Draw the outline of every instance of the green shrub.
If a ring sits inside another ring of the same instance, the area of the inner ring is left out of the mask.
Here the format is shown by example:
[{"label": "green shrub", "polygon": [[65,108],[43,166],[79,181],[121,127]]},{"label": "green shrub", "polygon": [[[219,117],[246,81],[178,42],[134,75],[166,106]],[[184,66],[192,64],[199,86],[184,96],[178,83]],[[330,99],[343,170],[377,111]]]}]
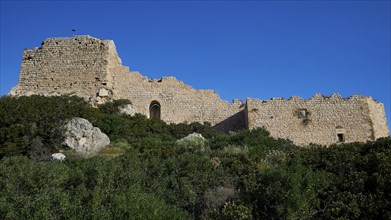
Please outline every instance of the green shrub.
[{"label": "green shrub", "polygon": [[[344,144],[327,147],[314,146],[302,148],[297,147],[288,140],[274,139],[262,128],[237,132],[229,135],[215,130],[210,124],[167,124],[159,120],[149,120],[139,113],[134,116],[116,114],[120,101],[93,108],[81,98],[69,97],[50,97],[32,96],[28,97],[0,97],[0,219],[231,219],[390,219],[391,207],[391,142],[390,138],[383,138],[373,142]],[[48,154],[62,147],[61,125],[71,117],[85,117],[110,137],[111,143],[99,156],[86,159],[74,158],[71,151],[63,151],[67,156],[65,161],[48,161]],[[183,138],[196,131],[208,140],[187,140]]]},{"label": "green shrub", "polygon": [[99,109],[103,112],[109,114],[117,114],[120,112],[120,108],[123,107],[124,107],[129,104],[131,105],[132,104],[129,100],[125,99],[118,99],[120,100],[115,100],[104,103],[106,104],[99,105]]},{"label": "green shrub", "polygon": [[137,184],[142,179],[143,173],[131,168],[137,166],[137,162],[126,166],[123,160],[106,160],[102,158],[96,158],[74,161],[70,160],[63,162],[38,163],[25,157],[13,157],[0,160],[0,188],[0,219],[7,219],[124,219],[188,219],[188,214],[182,210],[165,202],[151,193],[141,191]]},{"label": "green shrub", "polygon": [[58,97],[45,97],[36,95],[28,97],[15,97],[5,96],[0,98],[0,158],[9,155],[29,155],[38,159],[45,159],[45,152],[51,152],[61,147],[63,139],[61,126],[65,120],[74,117],[82,117],[87,118],[94,114],[94,110],[82,98],[64,96]]},{"label": "green shrub", "polygon": [[379,139],[376,141],[365,143],[354,143],[338,145],[334,145],[327,148],[323,147],[314,147],[301,150],[301,156],[305,164],[317,170],[325,171],[330,174],[331,185],[321,191],[319,197],[323,202],[319,208],[323,212],[318,212],[314,217],[320,219],[334,219],[339,218],[344,219],[389,219],[391,216],[391,194],[389,193],[391,189],[391,142],[390,137]]}]

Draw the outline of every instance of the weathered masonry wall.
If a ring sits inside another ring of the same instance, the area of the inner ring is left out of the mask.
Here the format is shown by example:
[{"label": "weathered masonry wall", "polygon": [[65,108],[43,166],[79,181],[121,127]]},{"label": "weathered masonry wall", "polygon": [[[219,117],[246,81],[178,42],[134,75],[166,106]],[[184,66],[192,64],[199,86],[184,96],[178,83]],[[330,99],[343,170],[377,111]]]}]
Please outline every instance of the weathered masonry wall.
[{"label": "weathered masonry wall", "polygon": [[223,100],[212,90],[196,90],[173,77],[164,77],[159,80],[153,80],[143,76],[139,73],[130,71],[128,67],[122,65],[113,41],[109,40],[102,40],[88,36],[76,36],[71,38],[50,38],[45,40],[40,48],[24,51],[19,81],[18,85],[11,90],[10,95],[77,95],[90,101],[94,105],[117,99],[129,99],[132,103],[133,112],[141,113],[149,117],[157,117],[168,123],[174,123],[209,122],[224,131],[235,131],[240,129],[249,128],[265,127],[274,137],[290,139],[296,143],[302,145],[312,143],[328,145],[339,142],[366,141],[389,135],[389,130],[386,122],[383,104],[376,102],[372,98],[363,96],[355,96],[345,99],[336,94],[329,97],[317,95],[308,100],[304,100],[299,97],[293,97],[288,100],[280,99],[274,99],[265,101],[248,98],[246,105],[237,99],[230,103]]},{"label": "weathered masonry wall", "polygon": [[80,36],[71,38],[50,38],[45,40],[40,48],[36,48],[32,50],[25,49],[23,57],[18,86],[11,91],[11,94],[18,95],[45,94],[45,95],[60,94],[73,94],[87,98],[93,98],[99,89],[109,87],[111,83],[111,79],[108,74],[109,63],[119,64],[120,60],[116,54],[116,50],[113,41],[107,40],[101,40],[87,36]]},{"label": "weathered masonry wall", "polygon": [[129,72],[129,68],[122,65],[113,41],[97,39],[89,36],[77,36],[70,38],[50,38],[45,40],[40,48],[24,51],[19,83],[9,94],[14,95],[30,95],[34,94],[53,95],[73,94],[89,100],[94,104],[104,103],[109,100],[118,99],[128,99],[132,102],[134,110],[149,117],[150,104],[154,101],[160,103],[161,119],[169,123],[192,122],[210,122],[219,129],[225,131],[244,129],[244,104],[236,99],[232,104],[222,100],[213,90],[196,90],[172,77],[167,77],[160,80],[152,80],[145,77],[136,72]]},{"label": "weathered masonry wall", "polygon": [[381,137],[385,137],[389,136],[389,129],[386,120],[386,115],[384,109],[384,105],[381,103],[374,100],[370,98],[367,98],[367,100],[369,111],[369,116],[371,120],[371,124],[373,128],[373,137],[376,139]]},{"label": "weathered masonry wall", "polygon": [[221,130],[228,131],[232,131],[245,128],[244,115],[244,104],[240,101],[235,99],[232,104],[222,100],[213,90],[196,90],[173,77],[165,77],[159,80],[152,80],[145,77],[136,72],[130,72],[124,71],[115,73],[113,88],[113,99],[123,98],[131,100],[133,108],[138,112],[148,116],[150,114],[149,110],[150,104],[154,101],[160,103],[161,107],[161,119],[169,123],[192,122],[209,122],[216,126]]},{"label": "weathered masonry wall", "polygon": [[[384,108],[381,103],[376,102],[372,98],[363,96],[353,96],[346,99],[342,98],[338,94],[334,94],[330,97],[324,97],[318,94],[308,100],[304,100],[299,97],[292,97],[288,100],[282,99],[275,99],[264,101],[257,99],[247,98],[246,113],[247,128],[252,129],[258,127],[265,127],[274,137],[290,139],[295,143],[301,145],[312,143],[327,145],[333,144],[342,141],[338,138],[343,138],[343,142],[351,142],[358,141],[363,142],[381,137],[388,136],[389,132],[385,117]],[[306,117],[300,116],[300,111],[307,112]]]}]

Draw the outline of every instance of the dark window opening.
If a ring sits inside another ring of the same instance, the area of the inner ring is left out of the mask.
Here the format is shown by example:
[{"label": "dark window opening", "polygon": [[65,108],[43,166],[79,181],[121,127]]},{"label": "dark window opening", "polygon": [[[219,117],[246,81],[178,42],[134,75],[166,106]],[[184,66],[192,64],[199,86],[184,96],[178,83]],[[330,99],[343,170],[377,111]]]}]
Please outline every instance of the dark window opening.
[{"label": "dark window opening", "polygon": [[161,119],[161,108],[160,103],[156,101],[152,101],[149,108],[150,118],[150,119],[154,119],[159,120]]},{"label": "dark window opening", "polygon": [[337,135],[338,139],[338,143],[342,143],[346,141],[345,140],[344,134],[340,133],[338,134]]},{"label": "dark window opening", "polygon": [[307,109],[299,109],[298,112],[298,117],[301,118],[307,118],[308,117],[308,113]]}]

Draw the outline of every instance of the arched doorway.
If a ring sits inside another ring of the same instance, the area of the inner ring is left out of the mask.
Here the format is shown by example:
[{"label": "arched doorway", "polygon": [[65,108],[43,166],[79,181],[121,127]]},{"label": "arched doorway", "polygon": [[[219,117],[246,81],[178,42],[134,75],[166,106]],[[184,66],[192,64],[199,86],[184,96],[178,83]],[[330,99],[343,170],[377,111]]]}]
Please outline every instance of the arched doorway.
[{"label": "arched doorway", "polygon": [[161,119],[161,107],[159,102],[155,100],[153,101],[152,101],[150,105],[149,110],[150,119],[154,119],[159,120]]}]

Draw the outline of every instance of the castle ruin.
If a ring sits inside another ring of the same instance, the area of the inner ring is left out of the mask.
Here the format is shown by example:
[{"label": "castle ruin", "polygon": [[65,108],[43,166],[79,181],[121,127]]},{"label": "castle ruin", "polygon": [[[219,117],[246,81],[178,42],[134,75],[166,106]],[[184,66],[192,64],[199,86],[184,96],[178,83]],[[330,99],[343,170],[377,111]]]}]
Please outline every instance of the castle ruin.
[{"label": "castle ruin", "polygon": [[76,36],[69,38],[50,38],[43,41],[41,47],[31,50],[25,49],[23,57],[18,85],[11,90],[10,95],[74,95],[82,97],[94,104],[100,104],[111,100],[126,99],[130,100],[134,111],[145,115],[150,118],[160,119],[168,123],[209,122],[218,129],[226,132],[261,127],[265,127],[273,137],[291,139],[295,144],[302,145],[312,143],[328,145],[340,142],[349,142],[374,140],[381,137],[389,136],[389,130],[385,116],[384,105],[374,100],[370,97],[355,95],[348,98],[343,98],[336,93],[327,98],[318,94],[307,100],[294,96],[287,100],[283,99],[260,100],[247,97],[246,103],[235,99],[230,103],[221,99],[213,90],[196,90],[173,77],[164,77],[158,80],[153,80],[143,76],[138,72],[129,71],[129,67],[123,66],[116,50],[113,40],[102,40],[88,36]]}]

